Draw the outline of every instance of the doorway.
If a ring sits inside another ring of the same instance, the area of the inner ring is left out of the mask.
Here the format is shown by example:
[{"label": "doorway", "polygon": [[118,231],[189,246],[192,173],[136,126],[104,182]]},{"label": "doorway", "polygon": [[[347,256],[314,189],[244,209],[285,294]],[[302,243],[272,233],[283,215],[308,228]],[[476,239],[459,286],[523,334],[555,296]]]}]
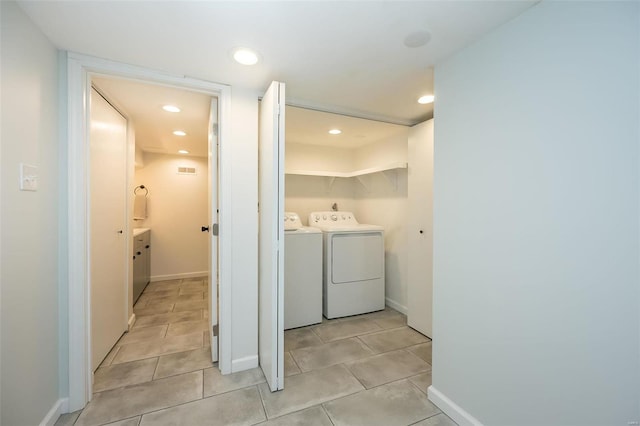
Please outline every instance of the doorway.
[{"label": "doorway", "polygon": [[[208,361],[218,361],[216,338],[212,333],[217,324],[217,267],[218,239],[211,228],[218,223],[218,182],[217,151],[218,99],[207,94],[166,86],[130,80],[92,76],[93,95],[99,92],[110,110],[116,115],[116,109],[127,117],[129,150],[118,151],[122,162],[128,157],[130,180],[125,186],[125,168],[105,167],[104,163],[114,152],[114,146],[128,145],[123,131],[94,156],[99,129],[111,136],[110,128],[118,128],[105,118],[95,117],[101,110],[93,107],[101,105],[92,98],[91,167],[92,185],[91,202],[105,198],[117,186],[121,189],[115,198],[124,208],[125,200],[132,199],[133,209],[125,213],[125,220],[133,229],[129,235],[119,235],[125,239],[134,239],[132,256],[125,256],[123,246],[119,262],[108,266],[109,271],[127,265],[134,272],[128,275],[127,297],[119,290],[121,299],[127,299],[129,333],[118,340],[126,326],[113,336],[105,336],[106,332],[124,322],[113,306],[107,310],[103,298],[96,304],[95,291],[92,297],[92,337],[94,384],[110,370],[131,358],[163,356],[193,348],[194,344],[211,349]],[[106,256],[96,257],[94,253],[103,249],[104,238],[91,241],[92,263],[92,290],[99,289],[96,270],[108,263]],[[109,223],[104,220],[108,206],[90,211],[92,228],[110,230]],[[97,314],[101,312],[110,319],[97,326]],[[183,347],[180,343],[186,334],[193,334],[189,344]],[[94,185],[105,180],[102,190],[94,191]],[[106,280],[114,281],[114,274],[107,274]],[[101,363],[101,369],[97,371],[96,359]],[[204,350],[198,358],[206,358]],[[102,341],[108,348],[97,345]],[[113,352],[105,359],[112,346]]]},{"label": "doorway", "polygon": [[[68,210],[69,326],[68,330],[69,342],[69,407],[71,411],[82,408],[91,398],[91,337],[90,282],[88,249],[90,241],[88,203],[90,196],[88,189],[89,171],[87,130],[89,121],[88,112],[86,108],[90,93],[92,76],[132,79],[199,92],[217,99],[219,104],[219,123],[216,134],[220,161],[219,180],[220,193],[212,195],[218,200],[220,245],[219,250],[219,279],[218,300],[220,325],[212,330],[219,343],[219,367],[223,375],[231,371],[230,322],[230,282],[229,277],[230,243],[226,237],[230,227],[225,206],[230,204],[228,191],[224,191],[230,180],[230,171],[223,160],[228,156],[225,143],[227,139],[230,97],[229,87],[199,80],[171,76],[145,69],[70,53],[68,57],[67,79],[69,129],[68,162]],[[132,226],[127,223],[123,232],[130,236]],[[131,211],[129,204],[127,210]]]}]

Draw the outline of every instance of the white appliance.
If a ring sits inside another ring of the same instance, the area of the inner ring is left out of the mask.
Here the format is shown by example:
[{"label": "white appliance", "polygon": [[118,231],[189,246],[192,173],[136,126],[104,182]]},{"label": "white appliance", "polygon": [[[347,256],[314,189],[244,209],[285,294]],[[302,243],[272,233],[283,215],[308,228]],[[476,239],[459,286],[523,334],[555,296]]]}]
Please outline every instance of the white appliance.
[{"label": "white appliance", "polygon": [[295,213],[285,212],[284,219],[285,238],[284,247],[285,252],[284,259],[284,329],[294,328],[322,322],[322,232],[318,229],[302,225],[299,215]]},{"label": "white appliance", "polygon": [[323,312],[325,317],[333,318],[359,314],[385,309],[384,230],[382,226],[359,224],[352,212],[324,211],[326,212],[314,212],[309,215],[309,224],[323,231]]}]

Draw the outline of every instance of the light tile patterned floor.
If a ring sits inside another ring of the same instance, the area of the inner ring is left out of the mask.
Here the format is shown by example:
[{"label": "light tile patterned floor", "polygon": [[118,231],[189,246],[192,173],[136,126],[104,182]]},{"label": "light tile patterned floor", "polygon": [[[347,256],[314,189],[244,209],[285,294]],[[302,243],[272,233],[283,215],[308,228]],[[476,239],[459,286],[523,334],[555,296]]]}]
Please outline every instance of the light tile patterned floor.
[{"label": "light tile patterned floor", "polygon": [[456,426],[453,422],[426,398],[426,389],[431,383],[431,340],[407,327],[405,316],[391,309],[352,317],[324,321],[321,324],[285,331],[285,390],[271,393],[259,368],[223,376],[211,361],[209,344],[206,277],[150,283],[134,308],[137,320],[132,330],[121,338],[95,373],[93,399],[83,411],[60,416],[56,426],[109,425],[115,426],[199,425],[385,425]]}]

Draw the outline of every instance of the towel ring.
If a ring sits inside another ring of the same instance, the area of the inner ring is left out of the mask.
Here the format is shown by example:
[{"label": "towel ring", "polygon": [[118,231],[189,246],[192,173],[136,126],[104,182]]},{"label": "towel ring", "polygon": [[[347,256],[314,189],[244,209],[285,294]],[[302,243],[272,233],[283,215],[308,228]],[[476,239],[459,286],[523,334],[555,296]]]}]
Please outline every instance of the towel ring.
[{"label": "towel ring", "polygon": [[147,188],[143,185],[138,185],[134,190],[134,195],[137,195],[137,191],[140,189],[146,190],[145,191],[145,197],[149,194],[148,188]]}]

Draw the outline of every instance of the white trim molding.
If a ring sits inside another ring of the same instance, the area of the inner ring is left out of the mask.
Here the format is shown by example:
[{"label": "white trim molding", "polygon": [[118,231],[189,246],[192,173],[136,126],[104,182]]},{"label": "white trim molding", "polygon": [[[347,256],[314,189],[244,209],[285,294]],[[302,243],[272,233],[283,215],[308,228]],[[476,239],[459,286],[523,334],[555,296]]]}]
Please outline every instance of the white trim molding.
[{"label": "white trim molding", "polygon": [[484,426],[481,422],[475,418],[438,390],[432,385],[427,388],[428,399],[460,426]]},{"label": "white trim molding", "polygon": [[386,305],[395,310],[405,315],[407,315],[407,307],[403,305],[388,297],[385,298]]},{"label": "white trim molding", "polygon": [[230,144],[231,100],[231,86],[169,74],[140,67],[69,52],[67,56],[68,148],[67,166],[68,180],[68,227],[67,231],[68,249],[67,253],[69,290],[68,294],[69,336],[69,390],[68,409],[72,411],[82,409],[91,398],[90,296],[88,206],[88,173],[89,169],[88,128],[89,121],[87,106],[92,75],[123,78],[159,84],[204,93],[218,98],[220,119],[219,135],[220,153],[219,184],[220,213],[219,290],[220,321],[219,334],[219,368],[223,374],[231,373],[231,264],[232,260],[231,245],[231,195],[230,191],[231,175],[231,150],[226,146]]},{"label": "white trim molding", "polygon": [[161,275],[151,276],[150,278],[150,282],[155,282],[169,280],[189,278],[202,277],[206,278],[209,272],[206,271],[202,271],[198,272],[194,272],[174,274]]},{"label": "white trim molding", "polygon": [[57,421],[61,414],[68,412],[68,398],[62,398],[57,400],[49,411],[40,423],[39,426],[51,426],[55,425],[56,421]]},{"label": "white trim molding", "polygon": [[241,358],[232,360],[232,371],[233,373],[251,369],[259,366],[259,359],[257,353],[256,355],[248,356]]}]

